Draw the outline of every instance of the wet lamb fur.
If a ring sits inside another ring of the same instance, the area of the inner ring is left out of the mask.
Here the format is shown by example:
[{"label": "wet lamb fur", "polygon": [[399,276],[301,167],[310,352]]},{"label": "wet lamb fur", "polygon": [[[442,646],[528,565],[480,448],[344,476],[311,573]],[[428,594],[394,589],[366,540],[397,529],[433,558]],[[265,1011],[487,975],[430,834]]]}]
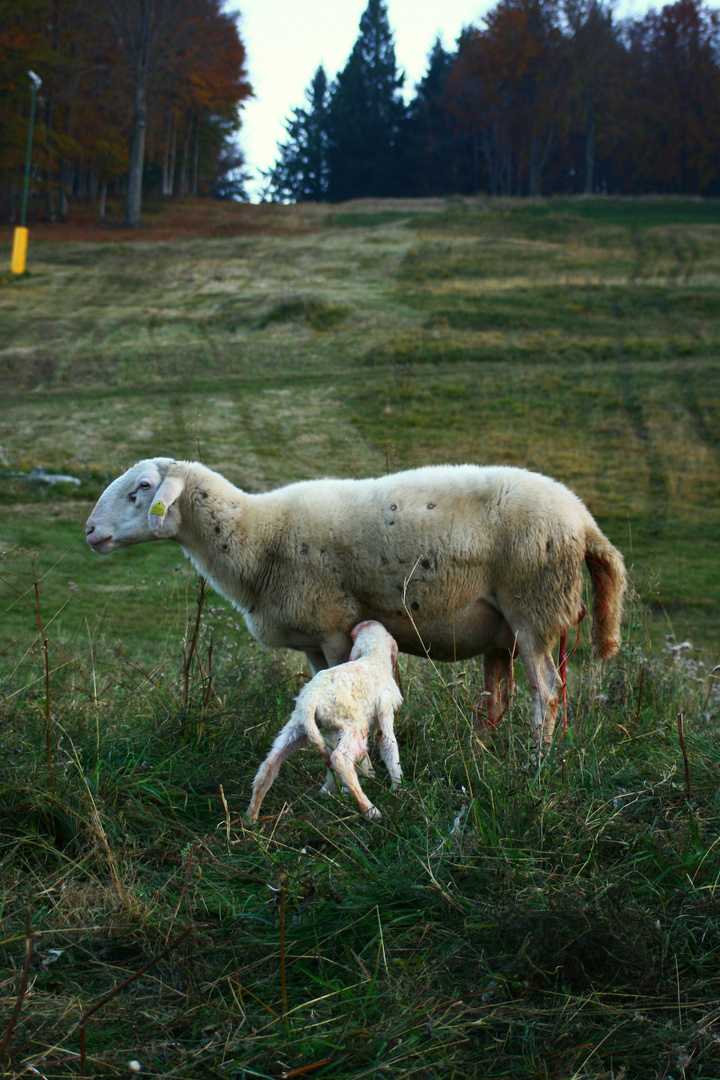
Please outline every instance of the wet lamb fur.
[{"label": "wet lamb fur", "polygon": [[486,724],[493,727],[505,713],[512,684],[512,656],[519,655],[527,672],[533,698],[533,742],[552,737],[562,686],[551,651],[561,634],[582,618],[583,561],[590,569],[593,653],[603,659],[611,658],[620,648],[620,620],[626,580],[622,556],[605,537],[584,504],[565,486],[540,474],[507,466],[431,466],[372,479],[327,479],[303,481],[264,494],[247,494],[200,463],[158,458],[141,461],[109,485],[86,523],[87,540],[100,554],[147,540],[172,539],[180,544],[199,572],[242,612],[252,636],[269,646],[304,650],[314,672],[349,659],[351,627],[369,618],[384,624],[403,652],[449,661],[484,655]]},{"label": "wet lamb fur", "polygon": [[291,718],[274,741],[272,749],[254,779],[252,796],[247,813],[250,821],[257,821],[262,801],[284,761],[296,750],[311,742],[323,758],[328,770],[322,793],[334,792],[337,788],[335,777],[352,793],[362,814],[369,819],[378,819],[381,815],[362,790],[355,769],[367,754],[369,733],[376,730],[379,751],[391,777],[393,789],[399,785],[402,777],[397,743],[394,732],[394,713],[403,701],[394,677],[394,667],[398,653],[397,644],[380,623],[367,621],[352,629],[351,636],[354,644],[348,662],[320,672],[300,692]]}]

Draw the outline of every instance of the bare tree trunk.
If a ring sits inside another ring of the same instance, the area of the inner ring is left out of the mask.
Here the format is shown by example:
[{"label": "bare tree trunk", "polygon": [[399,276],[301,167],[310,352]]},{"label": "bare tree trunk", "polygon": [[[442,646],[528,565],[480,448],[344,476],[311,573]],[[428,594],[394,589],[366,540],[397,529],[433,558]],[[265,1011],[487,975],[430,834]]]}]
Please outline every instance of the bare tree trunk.
[{"label": "bare tree trunk", "polygon": [[171,197],[173,189],[173,178],[175,158],[175,146],[176,128],[174,112],[171,108],[168,113],[165,135],[165,143],[163,157],[162,186],[162,195]]},{"label": "bare tree trunk", "polygon": [[106,180],[102,185],[100,193],[99,212],[99,221],[105,221],[106,217],[106,208],[107,184]]},{"label": "bare tree trunk", "polygon": [[[54,181],[53,170],[52,145],[51,139],[48,137],[47,148],[47,166],[45,174],[45,220],[53,223],[56,219],[56,214],[53,193],[53,185]],[[44,121],[46,130],[49,134],[52,130],[52,123],[53,103],[51,94],[48,94],[45,104],[45,112]]]},{"label": "bare tree trunk", "polygon": [[72,169],[68,162],[62,161],[60,165],[59,175],[58,196],[58,216],[63,221],[67,221],[68,217],[68,192],[72,179]]},{"label": "bare tree trunk", "polygon": [[199,149],[200,127],[200,117],[198,113],[195,117],[195,137],[193,158],[192,191],[193,196],[197,196],[198,192],[198,169]]},{"label": "bare tree trunk", "polygon": [[174,190],[174,184],[176,164],[177,136],[177,118],[173,112],[172,119],[172,131],[169,168],[169,189],[168,194],[172,197]]},{"label": "bare tree trunk", "polygon": [[13,173],[8,171],[6,186],[6,203],[7,221],[14,224],[16,220],[15,197],[15,186]]},{"label": "bare tree trunk", "polygon": [[183,141],[182,160],[180,174],[179,192],[182,197],[188,194],[188,181],[190,150],[190,143],[192,124],[192,116],[188,113],[186,120],[186,127]]},{"label": "bare tree trunk", "polygon": [[585,136],[585,160],[584,195],[592,195],[594,190],[595,148],[595,117],[594,110],[591,110],[587,121]]},{"label": "bare tree trunk", "polygon": [[130,162],[128,176],[128,191],[125,215],[125,225],[132,228],[139,227],[140,223],[142,192],[142,175],[143,171],[146,125],[146,94],[144,80],[138,76],[135,87],[134,116],[130,155]]}]

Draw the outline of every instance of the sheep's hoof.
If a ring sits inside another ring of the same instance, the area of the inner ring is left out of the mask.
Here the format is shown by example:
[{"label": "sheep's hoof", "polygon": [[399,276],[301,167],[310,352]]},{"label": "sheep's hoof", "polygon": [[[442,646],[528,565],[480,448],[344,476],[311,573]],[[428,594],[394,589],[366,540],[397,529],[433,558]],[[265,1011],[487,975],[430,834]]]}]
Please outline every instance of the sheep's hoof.
[{"label": "sheep's hoof", "polygon": [[368,809],[363,812],[363,816],[369,820],[378,820],[382,817],[380,810],[376,807],[371,805]]},{"label": "sheep's hoof", "polygon": [[327,780],[322,786],[320,790],[320,795],[336,794],[338,790],[336,782],[333,780]]}]

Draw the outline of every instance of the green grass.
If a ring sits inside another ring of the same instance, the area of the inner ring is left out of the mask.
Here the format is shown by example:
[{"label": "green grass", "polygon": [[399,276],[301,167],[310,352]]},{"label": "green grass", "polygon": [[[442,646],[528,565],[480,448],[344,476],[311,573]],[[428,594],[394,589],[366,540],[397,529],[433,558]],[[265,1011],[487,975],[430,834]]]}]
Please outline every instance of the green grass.
[{"label": "green grass", "polygon": [[[213,612],[216,652],[212,687],[195,668],[187,717],[178,683],[179,641],[167,642],[164,669],[145,672],[103,649],[101,638],[77,640],[66,655],[73,671],[52,675],[49,773],[46,756],[44,687],[33,688],[27,675],[40,658],[24,660],[25,687],[5,698],[0,915],[5,956],[21,966],[28,909],[33,933],[33,981],[13,1036],[11,1076],[33,1066],[48,1077],[77,1075],[81,1017],[155,956],[159,961],[85,1021],[89,1075],[116,1075],[134,1057],[149,1075],[174,1077],[315,1075],[329,1077],[600,1077],[672,1075],[683,1060],[687,1077],[717,1077],[720,1061],[715,1037],[720,941],[717,691],[709,693],[707,673],[686,658],[652,657],[642,642],[641,622],[631,624],[624,656],[610,668],[574,667],[571,729],[538,770],[528,753],[528,694],[521,687],[501,743],[485,748],[472,735],[472,707],[480,674],[476,664],[436,671],[416,660],[404,660],[401,673],[406,699],[398,726],[407,783],[393,795],[382,776],[365,784],[384,814],[378,826],[362,821],[346,798],[319,798],[322,763],[310,752],[292,758],[267,796],[259,829],[248,830],[242,817],[255,767],[291,708],[300,664],[224,640]],[[674,721],[678,710],[686,716],[690,793]],[[207,676],[210,629],[206,620],[199,651]],[[186,931],[182,945],[164,953]]]},{"label": "green grass", "polygon": [[[717,1005],[720,938],[718,617],[720,549],[719,203],[688,200],[452,200],[362,202],[310,213],[280,206],[268,226],[225,238],[157,243],[31,243],[28,277],[0,276],[0,976],[4,1033],[18,993],[28,911],[33,934],[29,984],[11,1040],[6,1075],[78,1076],[81,1016],[154,957],[158,961],[86,1020],[87,1075],[124,1076],[131,1058],[156,1077],[501,1077],[586,1080],[720,1078]],[[261,828],[249,830],[242,819],[256,767],[289,714],[301,681],[302,656],[256,647],[227,603],[208,595],[185,708],[184,652],[194,624],[197,585],[179,548],[157,543],[98,559],[83,541],[83,522],[108,480],[138,458],[161,453],[200,458],[252,492],[310,475],[365,475],[439,461],[508,462],[555,475],[577,491],[627,558],[633,582],[621,656],[610,666],[591,663],[585,627],[570,672],[570,731],[538,768],[529,753],[529,693],[522,675],[502,741],[483,748],[471,727],[482,678],[478,662],[436,669],[405,657],[401,671],[405,700],[397,724],[406,785],[393,796],[381,772],[366,788],[384,814],[379,826],[362,822],[347,799],[318,797],[322,767],[310,752],[292,758],[266,797]],[[47,485],[26,476],[34,466],[78,477],[80,485]],[[676,720],[685,717],[689,791]]]},{"label": "green grass", "polygon": [[[54,519],[66,512],[76,528],[105,479],[140,457],[158,452],[201,457],[253,491],[302,476],[375,472],[433,461],[507,461],[539,469],[571,484],[633,563],[636,581],[658,580],[658,588],[648,595],[656,644],[671,630],[714,651],[720,590],[716,551],[720,432],[718,332],[720,269],[720,207],[713,201],[669,199],[565,199],[521,202],[455,199],[357,203],[309,217],[291,207],[276,208],[272,228],[219,239],[161,243],[37,244],[31,249],[30,275],[0,288],[0,447],[9,473],[41,466],[80,476],[85,505],[74,512],[55,492],[28,494],[0,476],[0,500],[43,503],[32,512],[54,550]],[[0,540],[7,550],[21,541],[12,527],[1,525]],[[100,572],[87,555],[89,581]]]}]

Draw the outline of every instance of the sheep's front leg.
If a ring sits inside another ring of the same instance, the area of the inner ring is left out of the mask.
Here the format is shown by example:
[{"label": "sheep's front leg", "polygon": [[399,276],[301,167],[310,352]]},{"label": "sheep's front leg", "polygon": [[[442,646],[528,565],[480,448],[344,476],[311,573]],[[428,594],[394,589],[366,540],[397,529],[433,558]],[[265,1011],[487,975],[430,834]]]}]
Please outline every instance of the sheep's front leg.
[{"label": "sheep's front leg", "polygon": [[305,649],[305,655],[312,671],[313,676],[318,674],[319,671],[324,670],[329,666],[322,649]]}]

